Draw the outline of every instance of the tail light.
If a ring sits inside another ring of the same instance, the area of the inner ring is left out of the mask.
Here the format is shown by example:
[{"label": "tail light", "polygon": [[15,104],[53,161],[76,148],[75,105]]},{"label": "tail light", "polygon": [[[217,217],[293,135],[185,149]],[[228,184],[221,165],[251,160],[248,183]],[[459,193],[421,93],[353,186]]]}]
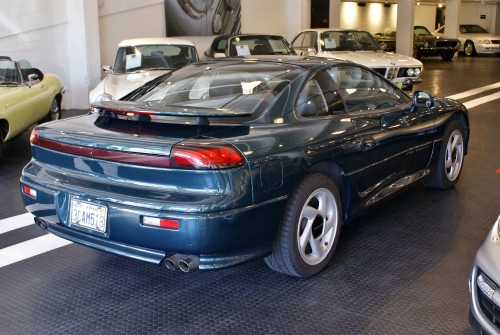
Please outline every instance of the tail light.
[{"label": "tail light", "polygon": [[177,168],[203,170],[214,170],[219,169],[232,168],[244,165],[245,161],[243,157],[237,149],[230,144],[222,142],[190,141],[184,141],[175,145],[172,149],[170,155],[170,168]]},{"label": "tail light", "polygon": [[30,140],[31,144],[39,144],[38,131],[39,130],[35,127],[32,131],[32,132],[30,136]]}]

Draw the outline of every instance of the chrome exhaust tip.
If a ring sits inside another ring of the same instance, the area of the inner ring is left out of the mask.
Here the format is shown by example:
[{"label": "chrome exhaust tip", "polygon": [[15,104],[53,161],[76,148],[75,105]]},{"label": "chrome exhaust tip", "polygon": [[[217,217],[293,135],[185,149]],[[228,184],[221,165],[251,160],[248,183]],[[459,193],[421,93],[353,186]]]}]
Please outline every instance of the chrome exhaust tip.
[{"label": "chrome exhaust tip", "polygon": [[44,230],[47,230],[48,228],[48,224],[44,221],[38,218],[39,217],[34,217],[34,223],[38,226]]},{"label": "chrome exhaust tip", "polygon": [[192,255],[190,255],[185,258],[181,259],[178,263],[178,268],[179,266],[180,270],[186,273],[195,270],[199,268],[199,257]]},{"label": "chrome exhaust tip", "polygon": [[173,270],[179,269],[179,261],[187,257],[187,255],[181,254],[175,254],[171,256],[170,256],[165,259],[165,265],[169,270]]}]

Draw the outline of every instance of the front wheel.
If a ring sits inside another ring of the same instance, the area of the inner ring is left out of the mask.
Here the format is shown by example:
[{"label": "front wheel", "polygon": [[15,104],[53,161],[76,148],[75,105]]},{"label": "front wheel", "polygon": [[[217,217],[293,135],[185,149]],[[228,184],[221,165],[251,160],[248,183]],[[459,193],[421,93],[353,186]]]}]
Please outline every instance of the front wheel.
[{"label": "front wheel", "polygon": [[467,41],[464,46],[464,52],[466,56],[473,56],[477,53],[476,52],[473,42],[469,41]]},{"label": "front wheel", "polygon": [[334,182],[323,174],[316,173],[307,176],[300,180],[291,193],[288,200],[282,219],[279,230],[274,242],[272,254],[264,259],[266,264],[275,271],[290,275],[301,277],[310,277],[321,271],[329,262],[335,249],[340,234],[341,218],[341,204],[340,197]]},{"label": "front wheel", "polygon": [[457,121],[454,120],[449,123],[445,129],[437,163],[436,164],[436,168],[431,177],[425,181],[425,185],[431,187],[446,189],[453,187],[457,182],[462,170],[465,150],[464,131],[461,124]]},{"label": "front wheel", "polygon": [[44,118],[40,123],[48,122],[58,120],[61,118],[61,111],[59,99],[56,97],[54,97],[51,104],[50,108],[47,114]]},{"label": "front wheel", "polygon": [[441,56],[443,60],[447,60],[447,61],[452,59],[454,57],[454,53],[452,52],[448,53],[441,54]]}]

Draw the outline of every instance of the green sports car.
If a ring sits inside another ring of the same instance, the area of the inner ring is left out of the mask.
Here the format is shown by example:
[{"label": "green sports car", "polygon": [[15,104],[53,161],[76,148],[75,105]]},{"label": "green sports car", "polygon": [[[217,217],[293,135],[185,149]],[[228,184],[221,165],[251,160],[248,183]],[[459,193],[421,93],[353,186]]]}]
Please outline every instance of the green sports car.
[{"label": "green sports car", "polygon": [[0,56],[0,158],[2,158],[3,147],[3,143],[13,138],[26,130],[32,125],[36,123],[55,120],[61,118],[61,104],[64,91],[61,81],[56,75],[48,74],[43,74],[40,70],[33,68],[29,62],[25,60],[13,61],[8,57]]}]

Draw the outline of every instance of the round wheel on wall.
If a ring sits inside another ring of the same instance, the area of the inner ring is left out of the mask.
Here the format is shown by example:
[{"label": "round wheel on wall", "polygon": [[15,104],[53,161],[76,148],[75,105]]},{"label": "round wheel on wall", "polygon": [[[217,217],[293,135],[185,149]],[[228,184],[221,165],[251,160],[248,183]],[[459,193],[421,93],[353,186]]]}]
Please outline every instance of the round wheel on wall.
[{"label": "round wheel on wall", "polygon": [[474,43],[470,41],[467,41],[464,45],[464,52],[466,56],[474,56],[476,53],[475,46],[474,48]]},{"label": "round wheel on wall", "polygon": [[301,277],[310,277],[321,271],[329,262],[334,252],[340,234],[341,218],[341,203],[339,193],[333,181],[321,173],[314,173],[305,177],[299,181],[289,196],[279,229],[273,245],[273,253],[265,259],[266,264],[275,271],[290,275]]},{"label": "round wheel on wall", "polygon": [[445,60],[450,60],[454,57],[454,53],[452,52],[448,53],[441,54],[442,59]]},{"label": "round wheel on wall", "polygon": [[425,181],[425,185],[431,187],[446,189],[453,187],[457,182],[460,176],[462,170],[465,150],[464,131],[461,124],[457,120],[452,120],[446,127],[444,133],[438,159],[436,164],[436,168],[431,177]]}]

